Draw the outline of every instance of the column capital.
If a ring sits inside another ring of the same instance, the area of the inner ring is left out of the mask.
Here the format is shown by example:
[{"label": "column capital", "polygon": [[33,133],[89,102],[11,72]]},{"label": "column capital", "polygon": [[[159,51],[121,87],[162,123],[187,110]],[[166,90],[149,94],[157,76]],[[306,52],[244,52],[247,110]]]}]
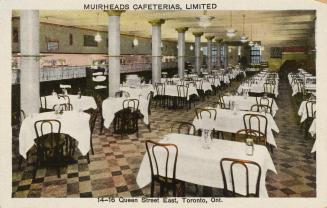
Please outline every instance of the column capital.
[{"label": "column capital", "polygon": [[160,26],[160,25],[165,23],[165,20],[163,19],[153,19],[155,20],[150,20],[149,23],[153,26]]},{"label": "column capital", "polygon": [[124,10],[104,10],[104,12],[106,12],[108,16],[122,16],[120,15],[126,11]]},{"label": "column capital", "polygon": [[223,41],[223,39],[219,38],[215,38],[215,42],[218,43],[224,42]]},{"label": "column capital", "polygon": [[204,37],[208,40],[206,41],[211,41],[216,37],[212,35],[208,35]]},{"label": "column capital", "polygon": [[185,33],[188,29],[188,27],[178,27],[180,28],[176,28],[176,31],[179,33]]},{"label": "column capital", "polygon": [[193,32],[193,35],[196,37],[201,37],[203,34],[203,32]]}]

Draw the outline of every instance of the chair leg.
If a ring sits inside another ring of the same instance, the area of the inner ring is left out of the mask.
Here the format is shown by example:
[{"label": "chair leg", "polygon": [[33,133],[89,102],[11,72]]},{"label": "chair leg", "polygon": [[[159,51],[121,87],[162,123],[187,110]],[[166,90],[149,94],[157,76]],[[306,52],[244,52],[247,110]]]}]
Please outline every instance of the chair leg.
[{"label": "chair leg", "polygon": [[20,155],[19,156],[18,161],[19,159],[18,164],[18,169],[21,170],[23,157]]},{"label": "chair leg", "polygon": [[90,161],[89,153],[87,153],[87,158],[88,163],[89,165]]},{"label": "chair leg", "polygon": [[155,196],[154,195],[154,181],[152,181],[151,184],[151,197]]},{"label": "chair leg", "polygon": [[92,139],[92,134],[90,137],[90,142],[91,152],[93,156],[94,154],[93,146]]},{"label": "chair leg", "polygon": [[100,135],[104,134],[103,133],[102,130],[103,132],[104,119],[101,115],[101,120],[100,125],[101,123],[100,130]]}]

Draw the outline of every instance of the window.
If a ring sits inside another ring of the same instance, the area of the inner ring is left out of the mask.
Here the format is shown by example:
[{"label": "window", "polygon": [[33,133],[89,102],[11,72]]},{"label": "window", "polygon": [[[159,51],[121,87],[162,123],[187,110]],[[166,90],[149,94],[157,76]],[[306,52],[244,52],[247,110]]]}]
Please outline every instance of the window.
[{"label": "window", "polygon": [[97,43],[94,39],[94,36],[92,35],[84,35],[84,46],[93,47],[97,47],[98,45],[98,41]]},{"label": "window", "polygon": [[220,48],[220,59],[221,63],[224,63],[225,55],[225,46],[221,47]]},{"label": "window", "polygon": [[251,49],[251,64],[260,64],[261,60],[261,51],[260,46],[252,46]]},{"label": "window", "polygon": [[73,36],[70,32],[69,37],[69,45],[73,45]]},{"label": "window", "polygon": [[217,61],[217,49],[218,48],[214,47],[212,49],[212,61],[213,65],[216,65]]}]

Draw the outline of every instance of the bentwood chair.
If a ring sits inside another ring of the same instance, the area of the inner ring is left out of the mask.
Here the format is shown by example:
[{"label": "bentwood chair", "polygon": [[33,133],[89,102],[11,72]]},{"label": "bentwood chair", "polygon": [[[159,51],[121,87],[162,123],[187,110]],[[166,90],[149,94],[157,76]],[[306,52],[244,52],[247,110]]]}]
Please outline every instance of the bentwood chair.
[{"label": "bentwood chair", "polygon": [[195,127],[192,123],[180,121],[174,121],[170,128],[170,131],[171,133],[176,132],[179,134],[181,133],[189,135],[195,135],[196,131]]},{"label": "bentwood chair", "polygon": [[39,109],[40,113],[45,112],[49,112],[54,110],[52,109],[48,109],[47,103],[47,99],[46,96],[42,96],[41,98],[40,96],[40,111]]},{"label": "bentwood chair", "polygon": [[154,94],[152,91],[150,92],[149,92],[147,96],[148,106],[148,115],[151,115],[151,107]]},{"label": "bentwood chair", "polygon": [[122,138],[123,134],[127,134],[136,132],[138,137],[138,121],[140,118],[139,104],[139,100],[137,99],[127,99],[123,101],[123,109],[115,113],[114,124],[114,129],[115,133],[120,133]]},{"label": "bentwood chair", "polygon": [[115,94],[116,99],[118,97],[123,97],[127,98],[131,96],[130,95],[129,92],[121,90],[122,91],[117,91]]},{"label": "bentwood chair", "polygon": [[185,183],[176,179],[176,170],[178,154],[178,147],[173,144],[167,144],[159,143],[149,140],[145,141],[146,149],[149,160],[151,173],[151,197],[155,196],[154,195],[155,183],[159,183],[160,189],[159,197],[167,196],[171,190],[173,197],[180,196],[184,196]]},{"label": "bentwood chair", "polygon": [[165,84],[163,83],[155,83],[156,96],[155,94],[154,99],[156,102],[155,108],[159,103],[159,106],[166,107],[166,101],[165,88]]},{"label": "bentwood chair", "polygon": [[[206,117],[210,119],[216,120],[217,114],[217,113],[216,109],[212,108],[195,108],[195,112],[197,119],[201,119]],[[204,116],[205,115],[207,116]]]},{"label": "bentwood chair", "polygon": [[36,159],[34,174],[34,179],[37,170],[40,165],[52,166],[56,167],[57,171],[57,175],[60,179],[60,169],[64,164],[65,160],[64,153],[64,147],[66,144],[66,135],[61,133],[61,122],[57,120],[39,120],[34,123],[34,127],[36,134],[37,138],[34,140],[36,147],[37,154]]},{"label": "bentwood chair", "polygon": [[240,129],[234,134],[233,135],[233,140],[243,142],[245,142],[247,138],[249,138],[253,139],[254,143],[259,144],[265,145],[267,144],[267,140],[265,135],[261,132],[257,130],[253,129]]},{"label": "bentwood chair", "polygon": [[90,128],[90,141],[91,151],[94,156],[94,152],[92,139],[92,135],[94,131],[95,126],[98,113],[98,110],[91,108],[89,109],[84,111],[84,112],[89,114],[90,116],[89,124]]},{"label": "bentwood chair", "polygon": [[[261,174],[261,168],[259,164],[253,161],[247,160],[243,160],[231,158],[222,158],[220,161],[220,165],[223,181],[224,186],[223,193],[225,197],[259,197],[260,186]],[[241,180],[240,178],[236,178],[234,174],[237,173],[238,177],[239,175],[244,172],[245,178],[242,174],[242,178],[246,180],[245,186],[246,194],[242,195],[237,191],[239,186],[241,185],[236,183]],[[254,193],[250,193],[250,183],[254,183],[255,189]],[[257,176],[252,178],[257,179],[254,181],[250,181],[250,175]],[[231,192],[230,189],[230,180],[231,182]]]},{"label": "bentwood chair", "polygon": [[265,97],[256,97],[256,104],[262,105],[266,105],[270,106],[271,110],[273,105],[274,100],[273,98]]},{"label": "bentwood chair", "polygon": [[275,98],[275,89],[276,85],[271,83],[265,83],[264,86],[264,92],[268,97]]},{"label": "bentwood chair", "polygon": [[[262,136],[265,138],[267,138],[267,132],[268,124],[268,120],[266,116],[258,114],[253,114],[249,113],[243,115],[244,128],[247,129],[254,130],[263,134]],[[273,152],[273,146],[266,143],[266,145],[270,147],[270,151]]]},{"label": "bentwood chair", "polygon": [[12,133],[14,136],[18,136],[22,122],[26,117],[26,115],[24,111],[22,110],[18,110],[20,111],[14,112],[12,114]]},{"label": "bentwood chair", "polygon": [[272,115],[272,109],[270,105],[264,104],[254,104],[253,106],[252,104],[250,111],[255,112],[261,112],[268,113]]},{"label": "bentwood chair", "polygon": [[304,122],[304,126],[305,134],[306,138],[308,135],[308,131],[313,120],[314,120],[316,112],[316,101],[312,100],[308,100],[308,102],[307,100],[305,106],[306,108],[306,112],[307,118]]},{"label": "bentwood chair", "polygon": [[188,91],[189,87],[185,85],[177,85],[177,89],[178,95],[176,105],[177,103],[176,107],[178,108],[182,108],[182,109],[186,107],[186,109],[189,109],[190,107],[190,105],[188,101]]}]

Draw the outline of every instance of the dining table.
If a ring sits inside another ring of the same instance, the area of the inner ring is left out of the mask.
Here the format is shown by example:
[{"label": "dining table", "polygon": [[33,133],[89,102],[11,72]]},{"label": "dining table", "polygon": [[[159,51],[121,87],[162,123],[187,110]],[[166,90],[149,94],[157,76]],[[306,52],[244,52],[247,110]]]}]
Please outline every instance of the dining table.
[{"label": "dining table", "polygon": [[[193,124],[197,129],[213,129],[216,131],[235,133],[240,130],[245,128],[243,120],[243,116],[248,113],[255,114],[264,115],[267,119],[267,142],[277,148],[277,146],[273,132],[279,133],[279,129],[272,115],[268,113],[256,112],[249,111],[235,110],[216,108],[217,115],[215,120],[206,116],[201,118],[194,117]],[[251,127],[257,129],[257,123]],[[261,119],[259,124],[263,125],[263,121]]]},{"label": "dining table", "polygon": [[70,99],[66,99],[62,97],[58,97],[58,95],[54,93],[53,95],[44,96],[40,97],[41,101],[41,106],[47,109],[53,109],[54,105],[60,104],[64,104],[69,102],[73,107],[73,111],[82,111],[90,109],[97,109],[97,105],[95,100],[93,96],[82,96],[69,94],[65,95]]},{"label": "dining table", "polygon": [[[103,100],[102,107],[102,114],[104,121],[104,127],[109,128],[111,124],[115,117],[115,113],[123,109],[123,104],[124,100],[133,98],[134,99],[133,97],[108,97],[107,99]],[[143,97],[140,97],[136,99],[138,100],[139,100],[139,109],[141,113],[143,116],[143,120],[146,125],[150,124],[149,123],[149,117],[148,112],[149,100]]]},{"label": "dining table", "polygon": [[[82,112],[74,111],[64,111],[61,115],[54,112],[34,113],[26,117],[23,121],[20,129],[19,136],[19,151],[20,155],[26,158],[27,153],[34,144],[34,141],[37,137],[34,126],[34,123],[39,120],[47,120],[51,119],[60,121],[61,125],[61,129],[60,133],[66,134],[70,136],[75,139],[78,143],[78,147],[82,155],[86,155],[90,149],[90,137],[91,135],[89,123],[90,115],[86,113]],[[45,125],[44,134],[49,133],[50,131],[49,126]]]},{"label": "dining table", "polygon": [[[204,145],[204,141],[202,137],[190,135],[172,133],[164,136],[158,143],[164,143],[175,144],[178,149],[178,154],[176,168],[176,179],[194,184],[222,189],[224,187],[220,164],[220,160],[223,158],[231,158],[243,160],[249,160],[257,162],[261,168],[261,175],[259,197],[268,197],[268,195],[265,183],[266,174],[269,170],[277,174],[272,158],[266,147],[261,145],[254,145],[253,155],[246,155],[246,144],[242,142],[238,142],[226,140],[221,140],[215,139],[211,140],[208,147]],[[136,181],[139,187],[143,188],[151,182],[151,173],[148,155],[147,152],[144,156],[137,174]],[[244,169],[237,167],[234,171],[236,178],[235,183],[238,184],[236,192],[240,194],[245,194],[245,182]],[[249,191],[254,193],[257,174],[257,170],[254,166],[249,166]],[[159,166],[159,173],[163,173],[164,169],[163,159],[165,155],[164,151],[156,150],[156,155]],[[230,170],[224,162],[223,166],[226,172],[227,182],[227,186],[229,190],[232,190],[231,185]],[[173,170],[171,160],[168,163],[168,170]],[[174,157],[175,152],[171,151],[169,156]],[[168,177],[172,177],[172,173],[168,171]]]},{"label": "dining table", "polygon": [[[256,104],[261,104],[260,103],[260,99],[264,97],[260,97],[246,96],[248,95],[242,96],[236,96],[226,95],[228,96],[223,96],[223,99],[225,103],[227,106],[231,106],[231,102],[232,104],[233,102],[237,105],[240,110],[251,110],[251,107]],[[275,101],[275,99],[267,97],[264,99],[268,99],[269,103],[269,105],[272,101],[272,106],[271,104],[272,110],[272,114],[274,117],[278,109],[278,107]],[[264,104],[268,102],[265,100],[261,102]],[[258,100],[258,103],[257,102]]]}]

